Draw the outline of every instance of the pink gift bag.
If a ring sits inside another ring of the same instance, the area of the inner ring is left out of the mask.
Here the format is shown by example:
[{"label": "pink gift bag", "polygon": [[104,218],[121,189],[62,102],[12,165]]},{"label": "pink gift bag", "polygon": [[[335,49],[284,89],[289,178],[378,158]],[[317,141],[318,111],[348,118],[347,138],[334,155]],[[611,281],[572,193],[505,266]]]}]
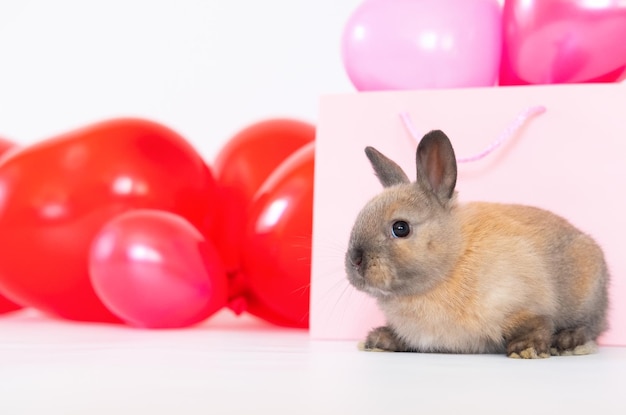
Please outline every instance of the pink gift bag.
[{"label": "pink gift bag", "polygon": [[[457,187],[460,201],[478,200],[533,205],[553,211],[594,237],[603,248],[612,274],[610,289],[610,329],[600,338],[603,345],[626,345],[626,195],[623,190],[626,179],[626,83],[508,87],[360,93],[322,96],[317,128],[311,302],[311,337],[319,339],[363,339],[369,329],[385,323],[374,300],[352,288],[345,277],[343,262],[350,231],[358,212],[370,198],[382,190],[363,151],[365,146],[372,145],[400,164],[411,178],[415,178],[415,151],[417,144],[408,127],[413,127],[418,137],[431,129],[441,129],[449,136],[459,158],[479,153],[500,137],[510,138],[491,153],[476,161],[459,164]],[[538,105],[546,109],[543,113],[532,115]],[[408,115],[409,125],[400,117],[404,112]]]}]

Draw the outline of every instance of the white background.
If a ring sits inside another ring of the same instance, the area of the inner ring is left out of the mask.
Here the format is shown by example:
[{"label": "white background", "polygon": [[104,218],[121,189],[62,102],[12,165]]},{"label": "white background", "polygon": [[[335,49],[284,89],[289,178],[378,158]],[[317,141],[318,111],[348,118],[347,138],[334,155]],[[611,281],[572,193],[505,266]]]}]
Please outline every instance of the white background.
[{"label": "white background", "polygon": [[281,117],[295,118],[316,124],[319,94],[355,91],[343,68],[340,49],[341,34],[346,21],[361,0],[113,0],[101,1],[57,0],[0,0],[0,136],[22,144],[32,143],[96,121],[119,116],[140,116],[160,122],[181,133],[209,162],[232,135],[249,124],[266,118]]}]

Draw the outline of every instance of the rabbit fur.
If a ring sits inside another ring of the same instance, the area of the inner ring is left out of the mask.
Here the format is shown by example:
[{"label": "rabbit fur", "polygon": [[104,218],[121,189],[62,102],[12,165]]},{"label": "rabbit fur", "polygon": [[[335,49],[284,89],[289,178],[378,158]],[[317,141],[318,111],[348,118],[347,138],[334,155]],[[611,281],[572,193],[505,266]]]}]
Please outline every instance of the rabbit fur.
[{"label": "rabbit fur", "polygon": [[602,250],[595,241],[562,218],[548,211],[528,206],[478,202],[458,204],[455,188],[457,177],[456,159],[450,140],[442,131],[434,130],[424,136],[416,151],[417,180],[412,183],[398,165],[373,148],[366,148],[366,154],[385,190],[369,201],[356,218],[345,257],[345,268],[349,282],[356,288],[374,297],[386,318],[387,325],[371,330],[362,346],[366,350],[460,353],[503,353],[514,358],[543,358],[552,355],[585,354],[595,350],[595,341],[606,328],[608,271]]}]

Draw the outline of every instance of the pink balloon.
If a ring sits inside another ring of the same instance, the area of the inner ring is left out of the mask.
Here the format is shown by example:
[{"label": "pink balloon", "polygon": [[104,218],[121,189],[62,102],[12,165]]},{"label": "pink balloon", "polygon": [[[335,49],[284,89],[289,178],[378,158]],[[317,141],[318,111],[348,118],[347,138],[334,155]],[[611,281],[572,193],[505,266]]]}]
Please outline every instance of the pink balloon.
[{"label": "pink balloon", "polygon": [[367,0],[358,7],[347,22],[342,37],[342,52],[344,66],[352,83],[358,91],[487,86],[494,86],[497,80],[501,51],[501,8],[497,0]]},{"label": "pink balloon", "polygon": [[601,82],[614,82],[623,78],[626,74],[626,3],[622,0],[554,0],[546,1],[506,0],[503,13],[504,43],[499,85],[510,85]]},{"label": "pink balloon", "polygon": [[204,238],[200,232],[182,217],[165,211],[138,209],[121,214],[108,222],[95,237],[90,249],[89,268],[91,281],[98,296],[111,311],[130,325],[147,328],[169,328],[189,326],[205,319],[227,304],[227,280],[223,266],[212,243]]}]

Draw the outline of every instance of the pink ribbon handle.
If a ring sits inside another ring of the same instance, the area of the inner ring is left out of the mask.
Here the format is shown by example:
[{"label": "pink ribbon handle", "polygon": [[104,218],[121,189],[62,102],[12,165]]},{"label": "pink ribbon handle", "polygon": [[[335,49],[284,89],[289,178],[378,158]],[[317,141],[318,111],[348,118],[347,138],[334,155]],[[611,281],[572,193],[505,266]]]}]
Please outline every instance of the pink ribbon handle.
[{"label": "pink ribbon handle", "polygon": [[[477,161],[482,159],[494,151],[499,147],[512,138],[529,119],[546,111],[546,107],[538,105],[530,107],[519,113],[517,116],[500,135],[479,153],[466,157],[457,157],[457,162],[461,163]],[[400,115],[405,127],[413,139],[417,142],[422,138],[417,133],[411,120],[410,115],[406,112],[402,112]]]}]

